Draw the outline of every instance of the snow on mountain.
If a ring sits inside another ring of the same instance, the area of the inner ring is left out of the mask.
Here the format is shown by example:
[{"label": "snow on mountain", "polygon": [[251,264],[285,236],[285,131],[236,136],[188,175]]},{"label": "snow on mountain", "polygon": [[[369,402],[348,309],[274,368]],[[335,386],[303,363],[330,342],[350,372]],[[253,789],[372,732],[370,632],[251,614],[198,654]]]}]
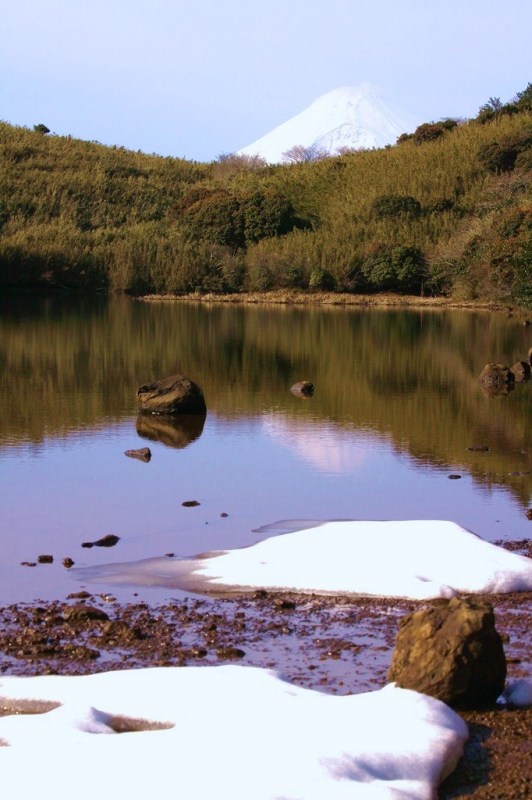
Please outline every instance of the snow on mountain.
[{"label": "snow on mountain", "polygon": [[243,155],[260,155],[270,163],[279,163],[285,160],[283,153],[298,145],[308,148],[325,151],[332,156],[343,148],[355,149],[383,147],[388,144],[394,144],[401,133],[412,132],[419,123],[387,102],[368,83],[357,87],[345,87],[336,89],[316,99],[308,108],[277,127],[269,133],[239,151]]}]

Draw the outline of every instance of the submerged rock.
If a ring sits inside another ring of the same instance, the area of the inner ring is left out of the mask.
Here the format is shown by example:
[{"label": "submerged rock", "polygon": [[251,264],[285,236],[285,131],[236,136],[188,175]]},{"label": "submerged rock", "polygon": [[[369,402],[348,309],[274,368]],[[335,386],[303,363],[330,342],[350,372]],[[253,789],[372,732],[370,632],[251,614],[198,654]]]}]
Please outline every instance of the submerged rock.
[{"label": "submerged rock", "polygon": [[137,392],[138,408],[140,412],[151,414],[206,414],[206,406],[204,396],[200,387],[188,378],[179,374],[177,374],[151,384],[141,386]]},{"label": "submerged rock", "polygon": [[399,687],[415,690],[437,698],[450,705],[462,708],[468,708],[494,703],[503,691],[506,677],[506,661],[501,638],[495,628],[493,609],[490,604],[482,600],[469,598],[461,599],[455,597],[448,601],[441,601],[431,607],[414,612],[401,620],[388,677],[388,681],[395,681]]}]

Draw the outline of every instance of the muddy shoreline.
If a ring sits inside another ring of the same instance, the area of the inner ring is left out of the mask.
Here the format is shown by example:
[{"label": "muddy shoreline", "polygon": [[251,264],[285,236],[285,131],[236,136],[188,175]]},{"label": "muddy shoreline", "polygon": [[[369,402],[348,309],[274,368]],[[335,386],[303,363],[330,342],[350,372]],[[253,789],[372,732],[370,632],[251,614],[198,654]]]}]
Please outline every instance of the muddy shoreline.
[{"label": "muddy shoreline", "polygon": [[[78,592],[61,601],[11,604],[0,609],[0,675],[79,674],[153,666],[202,665],[237,663],[275,669],[292,683],[337,695],[377,689],[385,684],[399,618],[422,605],[413,601],[358,597],[334,597],[258,591],[253,595],[213,599],[196,597],[173,599],[162,605],[152,605],[145,602],[119,603],[111,594]],[[462,713],[470,729],[470,739],[461,764],[440,788],[440,800],[457,797],[514,799],[530,797],[532,710],[498,707]],[[485,597],[494,606],[497,628],[503,638],[510,680],[532,674],[532,655],[529,642],[532,625],[532,591]]]}]

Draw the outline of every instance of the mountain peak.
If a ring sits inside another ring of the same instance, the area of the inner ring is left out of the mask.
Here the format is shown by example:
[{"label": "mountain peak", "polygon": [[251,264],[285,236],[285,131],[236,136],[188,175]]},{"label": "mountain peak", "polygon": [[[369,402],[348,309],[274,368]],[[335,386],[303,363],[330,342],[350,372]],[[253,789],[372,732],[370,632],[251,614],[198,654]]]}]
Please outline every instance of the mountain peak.
[{"label": "mountain peak", "polygon": [[285,160],[283,153],[298,145],[322,151],[332,155],[345,148],[354,149],[378,148],[395,142],[400,134],[413,130],[418,123],[385,100],[368,82],[356,87],[345,86],[333,90],[315,99],[306,109],[274,129],[269,133],[239,151],[242,155],[260,155],[271,163],[279,163]]}]

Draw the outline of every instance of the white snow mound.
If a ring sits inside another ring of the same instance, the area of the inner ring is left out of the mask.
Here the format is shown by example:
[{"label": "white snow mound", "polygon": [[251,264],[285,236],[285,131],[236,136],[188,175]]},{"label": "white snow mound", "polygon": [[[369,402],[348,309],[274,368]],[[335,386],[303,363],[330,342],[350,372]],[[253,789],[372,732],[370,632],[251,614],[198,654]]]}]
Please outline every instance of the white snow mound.
[{"label": "white snow mound", "polygon": [[[0,764],[2,782],[11,798],[52,797],[57,800],[121,797],[131,800],[144,800],[148,797],[200,800],[217,797],[238,800],[269,800],[298,797],[302,800],[424,800],[435,795],[435,787],[457,765],[468,731],[460,717],[438,700],[390,685],[377,692],[342,697],[323,694],[288,684],[269,671],[248,667],[224,666],[220,667],[155,668],[72,677],[47,676],[28,678],[6,677],[0,678],[0,705],[9,711],[25,708],[26,714],[0,717]],[[42,714],[44,708],[55,703],[62,705]]]},{"label": "white snow mound", "polygon": [[[409,521],[335,521],[322,523],[298,522],[299,530],[268,538],[250,547],[200,556],[192,559],[157,559],[76,570],[80,578],[97,582],[167,586],[202,592],[253,591],[259,588],[330,594],[351,594],[387,597],[402,597],[419,600],[453,596],[456,592],[473,593],[504,593],[532,589],[532,560],[487,542],[453,522],[432,520]],[[267,526],[268,530],[285,530],[291,523],[285,522]]]}]

